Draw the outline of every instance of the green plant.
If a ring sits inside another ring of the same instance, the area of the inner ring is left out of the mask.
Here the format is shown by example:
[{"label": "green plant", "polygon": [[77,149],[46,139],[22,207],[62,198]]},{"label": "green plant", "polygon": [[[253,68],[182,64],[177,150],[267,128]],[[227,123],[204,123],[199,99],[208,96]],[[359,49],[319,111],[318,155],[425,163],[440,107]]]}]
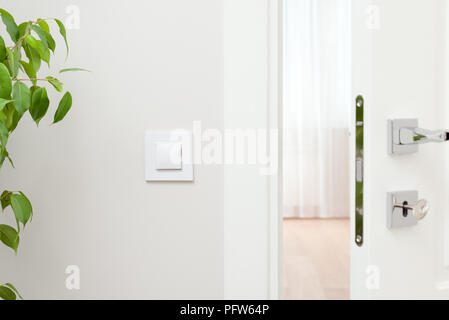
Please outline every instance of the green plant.
[{"label": "green plant", "polygon": [[[51,54],[55,52],[56,44],[47,21],[53,21],[56,25],[60,34],[64,40],[68,57],[69,49],[64,25],[59,19],[38,19],[34,21],[28,21],[17,25],[12,15],[3,9],[0,9],[0,16],[12,41],[11,45],[7,46],[3,37],[0,36],[0,169],[7,158],[14,168],[14,165],[6,147],[10,136],[16,128],[19,122],[27,112],[38,125],[47,113],[50,103],[46,87],[50,85],[58,92],[63,93],[63,84],[54,76],[39,77],[38,75],[42,62],[46,63],[51,71],[50,62]],[[2,243],[13,250],[17,254],[20,238],[20,234],[33,216],[33,211],[31,203],[23,192],[5,190],[0,197],[2,211],[10,208],[15,217],[17,229],[5,224],[0,224],[0,239]],[[53,124],[62,121],[72,106],[72,97],[69,92],[65,92],[54,115]],[[17,289],[9,283],[0,286],[0,299],[15,300],[21,297]],[[79,71],[84,69],[76,68],[66,68],[58,72]]]}]

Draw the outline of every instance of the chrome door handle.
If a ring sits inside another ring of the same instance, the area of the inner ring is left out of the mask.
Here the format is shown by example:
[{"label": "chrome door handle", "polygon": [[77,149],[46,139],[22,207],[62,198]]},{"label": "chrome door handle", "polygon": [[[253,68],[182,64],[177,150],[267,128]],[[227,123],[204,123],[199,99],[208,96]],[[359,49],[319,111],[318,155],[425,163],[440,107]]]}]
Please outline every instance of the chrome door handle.
[{"label": "chrome door handle", "polygon": [[388,125],[389,132],[388,137],[389,141],[389,154],[393,155],[408,154],[419,152],[419,145],[431,142],[444,142],[449,141],[449,130],[428,130],[419,127],[417,119],[397,119],[395,120],[389,120]]},{"label": "chrome door handle", "polygon": [[432,142],[444,142],[449,141],[449,130],[433,130],[435,131],[419,128],[401,128],[399,134],[399,142],[401,145],[405,145],[422,144]]}]

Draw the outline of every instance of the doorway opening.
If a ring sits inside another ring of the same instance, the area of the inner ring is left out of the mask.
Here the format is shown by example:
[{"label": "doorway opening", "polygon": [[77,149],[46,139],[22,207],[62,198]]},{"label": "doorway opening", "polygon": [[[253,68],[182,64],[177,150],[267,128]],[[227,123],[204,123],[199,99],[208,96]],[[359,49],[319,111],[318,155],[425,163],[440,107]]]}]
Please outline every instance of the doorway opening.
[{"label": "doorway opening", "polygon": [[350,160],[351,86],[351,0],[284,0],[283,14],[283,161],[283,298],[288,299],[349,299],[350,239]]}]

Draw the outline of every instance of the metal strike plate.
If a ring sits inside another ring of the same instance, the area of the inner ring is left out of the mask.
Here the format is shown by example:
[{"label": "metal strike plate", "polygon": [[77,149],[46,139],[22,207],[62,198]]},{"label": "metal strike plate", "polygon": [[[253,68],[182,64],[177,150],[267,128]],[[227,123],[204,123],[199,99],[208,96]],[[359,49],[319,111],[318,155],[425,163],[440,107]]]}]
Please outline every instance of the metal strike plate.
[{"label": "metal strike plate", "polygon": [[418,119],[397,119],[393,120],[388,120],[388,153],[391,155],[401,155],[417,153],[419,150],[419,145],[400,145],[400,139],[399,135],[400,133],[400,129],[405,127],[416,128],[418,127]]},{"label": "metal strike plate", "polygon": [[363,96],[359,95],[356,99],[355,104],[356,109],[355,130],[356,131],[355,138],[355,200],[355,242],[357,246],[362,247],[364,242],[364,108],[365,108]]},{"label": "metal strike plate", "polygon": [[394,208],[394,202],[401,204],[405,202],[409,205],[415,205],[419,200],[417,191],[401,191],[399,192],[389,192],[387,195],[387,227],[390,229],[409,227],[417,225],[418,221],[414,215],[409,212],[405,214],[407,212],[400,208]]}]

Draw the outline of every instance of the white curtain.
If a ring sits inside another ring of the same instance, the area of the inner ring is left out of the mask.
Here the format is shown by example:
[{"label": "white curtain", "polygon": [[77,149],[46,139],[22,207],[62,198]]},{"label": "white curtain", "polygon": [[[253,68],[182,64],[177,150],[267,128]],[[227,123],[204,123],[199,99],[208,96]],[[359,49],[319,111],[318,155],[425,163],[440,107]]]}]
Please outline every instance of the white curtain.
[{"label": "white curtain", "polygon": [[284,29],[284,108],[283,112],[284,128],[284,216],[304,218],[332,218],[349,216],[349,131],[351,100],[351,23],[350,0],[286,0],[284,7],[285,24]]}]

